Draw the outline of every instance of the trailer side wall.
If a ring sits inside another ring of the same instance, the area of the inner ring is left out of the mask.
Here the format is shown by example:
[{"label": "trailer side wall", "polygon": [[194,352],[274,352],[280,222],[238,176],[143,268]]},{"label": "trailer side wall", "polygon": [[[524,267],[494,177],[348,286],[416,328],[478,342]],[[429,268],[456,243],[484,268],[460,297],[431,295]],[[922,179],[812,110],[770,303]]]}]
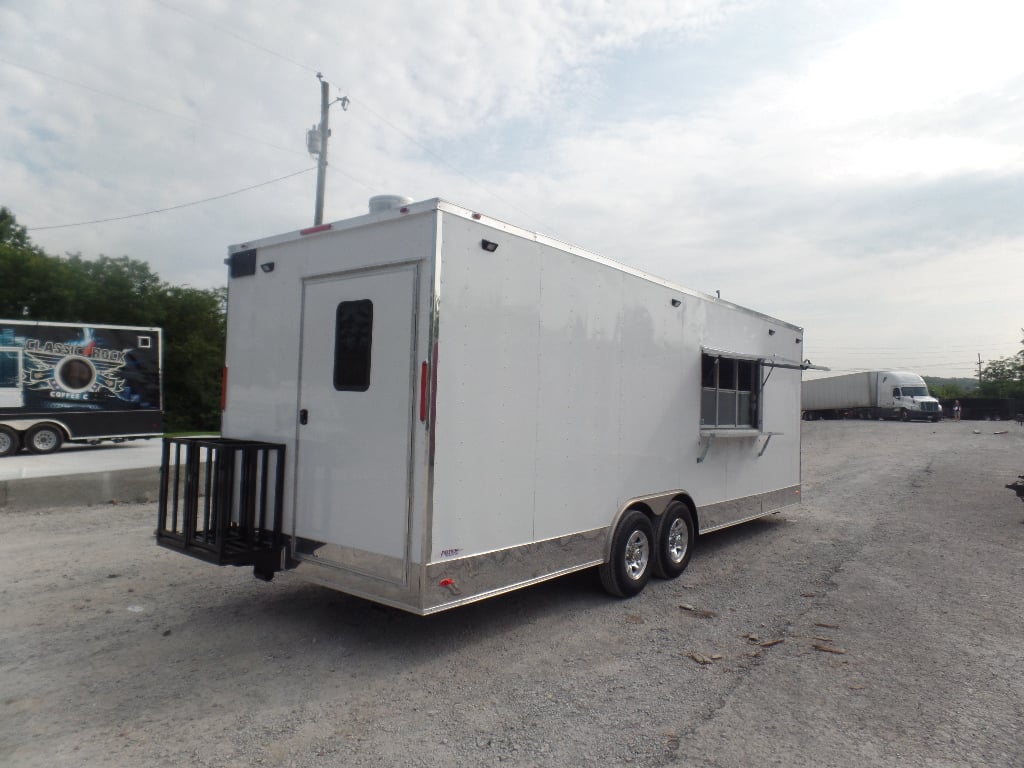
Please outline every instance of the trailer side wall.
[{"label": "trailer side wall", "polygon": [[[608,529],[620,509],[632,499],[676,491],[689,495],[699,507],[735,502],[799,484],[799,370],[776,368],[763,389],[760,429],[711,434],[700,426],[702,349],[762,358],[774,355],[800,359],[802,341],[797,330],[715,300],[693,296],[619,268],[513,232],[501,232],[458,216],[443,216],[435,471],[431,557],[433,561],[508,549],[534,542]],[[499,245],[492,253],[480,249],[481,236]]]}]

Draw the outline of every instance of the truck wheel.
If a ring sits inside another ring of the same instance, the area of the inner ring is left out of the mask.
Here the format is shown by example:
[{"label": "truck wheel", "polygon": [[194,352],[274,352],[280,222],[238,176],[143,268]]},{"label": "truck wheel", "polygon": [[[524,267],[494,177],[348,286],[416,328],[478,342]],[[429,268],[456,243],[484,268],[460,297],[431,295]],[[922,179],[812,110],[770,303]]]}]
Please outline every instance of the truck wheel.
[{"label": "truck wheel", "polygon": [[57,451],[63,443],[63,434],[59,428],[46,424],[34,426],[26,433],[25,446],[32,454],[47,454]]},{"label": "truck wheel", "polygon": [[905,409],[902,409],[901,412],[900,417],[902,421],[907,422],[910,420],[909,412]]},{"label": "truck wheel", "polygon": [[18,451],[20,444],[18,433],[14,430],[5,426],[0,426],[0,457],[12,455]]},{"label": "truck wheel", "polygon": [[600,578],[605,589],[611,594],[618,597],[631,597],[643,590],[649,580],[652,571],[654,556],[654,533],[652,525],[646,516],[637,510],[630,510],[621,519],[614,533],[609,561],[599,567]]},{"label": "truck wheel", "polygon": [[655,536],[657,546],[654,567],[654,574],[661,578],[670,579],[678,577],[686,568],[691,556],[694,539],[694,523],[689,509],[683,502],[673,501],[658,519]]}]

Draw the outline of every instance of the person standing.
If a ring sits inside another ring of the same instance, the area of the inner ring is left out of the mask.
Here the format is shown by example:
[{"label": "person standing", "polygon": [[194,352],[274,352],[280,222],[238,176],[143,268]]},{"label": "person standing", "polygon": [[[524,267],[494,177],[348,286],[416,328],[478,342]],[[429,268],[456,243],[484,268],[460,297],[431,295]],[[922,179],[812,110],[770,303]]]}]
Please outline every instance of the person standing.
[{"label": "person standing", "polygon": [[955,400],[953,408],[954,420],[959,422],[961,418],[961,411],[962,409],[959,400]]}]

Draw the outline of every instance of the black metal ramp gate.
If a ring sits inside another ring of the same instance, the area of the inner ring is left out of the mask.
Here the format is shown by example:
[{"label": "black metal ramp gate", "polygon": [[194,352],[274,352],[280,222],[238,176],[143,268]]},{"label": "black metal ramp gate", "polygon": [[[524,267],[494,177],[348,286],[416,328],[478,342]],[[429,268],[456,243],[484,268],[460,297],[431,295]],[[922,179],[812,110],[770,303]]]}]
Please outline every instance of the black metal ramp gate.
[{"label": "black metal ramp gate", "polygon": [[282,517],[285,445],[218,438],[164,438],[160,479],[157,541],[159,545],[218,565],[253,566],[256,577],[268,580],[281,568],[284,545]]}]

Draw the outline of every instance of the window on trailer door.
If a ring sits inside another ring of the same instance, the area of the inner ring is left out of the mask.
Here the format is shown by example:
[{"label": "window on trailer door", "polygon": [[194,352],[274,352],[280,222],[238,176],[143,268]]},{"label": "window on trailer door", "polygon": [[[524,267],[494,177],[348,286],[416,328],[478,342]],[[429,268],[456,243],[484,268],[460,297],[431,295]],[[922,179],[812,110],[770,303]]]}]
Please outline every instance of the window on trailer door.
[{"label": "window on trailer door", "polygon": [[20,350],[0,350],[0,387],[12,388],[20,386],[21,380],[21,363]]},{"label": "window on trailer door", "polygon": [[371,377],[373,314],[373,302],[367,299],[343,302],[338,305],[336,312],[334,375],[334,388],[339,391],[365,391],[369,389]]},{"label": "window on trailer door", "polygon": [[753,428],[759,426],[758,398],[760,378],[760,361],[706,353],[702,355],[701,428]]}]

